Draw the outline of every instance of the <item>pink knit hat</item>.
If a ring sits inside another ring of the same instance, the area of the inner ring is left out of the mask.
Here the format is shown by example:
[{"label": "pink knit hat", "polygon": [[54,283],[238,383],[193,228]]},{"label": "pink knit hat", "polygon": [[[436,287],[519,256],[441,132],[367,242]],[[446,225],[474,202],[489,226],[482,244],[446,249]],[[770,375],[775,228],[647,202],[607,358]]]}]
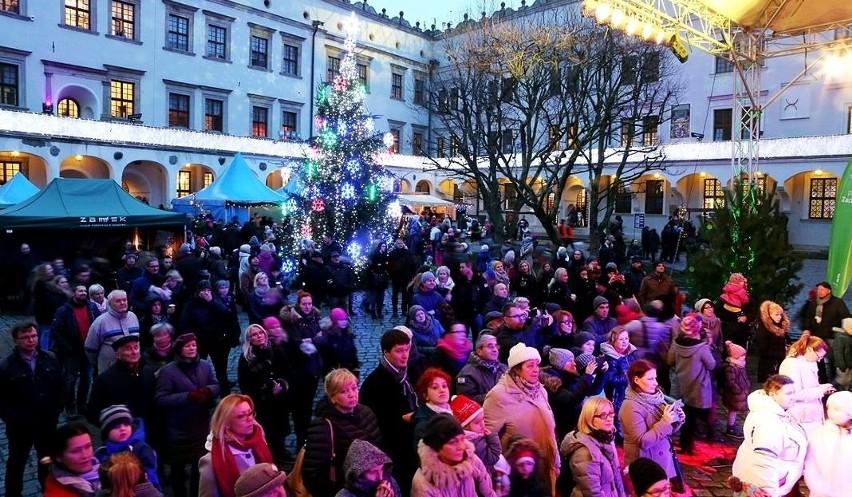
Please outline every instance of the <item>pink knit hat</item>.
[{"label": "pink knit hat", "polygon": [[334,308],[330,310],[329,316],[332,321],[338,321],[347,320],[348,316],[345,310],[341,308]]}]

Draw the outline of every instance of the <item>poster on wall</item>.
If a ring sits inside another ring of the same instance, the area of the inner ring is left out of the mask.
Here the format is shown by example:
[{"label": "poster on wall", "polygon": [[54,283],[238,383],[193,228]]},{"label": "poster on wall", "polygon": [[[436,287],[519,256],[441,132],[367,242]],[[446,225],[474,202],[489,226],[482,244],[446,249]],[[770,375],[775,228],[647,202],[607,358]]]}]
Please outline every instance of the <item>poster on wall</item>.
[{"label": "poster on wall", "polygon": [[686,138],[690,136],[690,105],[688,104],[679,105],[673,106],[671,112],[671,125],[670,138]]}]

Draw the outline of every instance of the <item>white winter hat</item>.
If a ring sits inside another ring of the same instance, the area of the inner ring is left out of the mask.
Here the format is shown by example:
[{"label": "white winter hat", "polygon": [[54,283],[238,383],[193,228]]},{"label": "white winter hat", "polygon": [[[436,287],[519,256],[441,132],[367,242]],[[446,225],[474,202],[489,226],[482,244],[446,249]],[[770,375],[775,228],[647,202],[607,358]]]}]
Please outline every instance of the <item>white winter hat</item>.
[{"label": "white winter hat", "polygon": [[508,365],[510,369],[529,360],[535,359],[537,361],[541,362],[541,357],[537,349],[529,347],[522,343],[518,343],[510,349],[508,360]]}]

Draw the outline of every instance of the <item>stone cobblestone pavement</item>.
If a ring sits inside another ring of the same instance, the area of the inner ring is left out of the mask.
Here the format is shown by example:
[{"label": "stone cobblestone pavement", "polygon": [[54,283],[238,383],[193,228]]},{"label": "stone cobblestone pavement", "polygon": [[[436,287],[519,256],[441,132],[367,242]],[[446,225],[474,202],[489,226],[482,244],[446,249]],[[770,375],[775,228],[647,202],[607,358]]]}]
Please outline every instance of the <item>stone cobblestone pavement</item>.
[{"label": "stone cobblestone pavement", "polygon": [[[727,477],[731,475],[731,465],[736,452],[737,442],[723,437],[715,441],[697,441],[695,456],[682,456],[681,461],[689,486],[697,497],[719,497],[732,495],[725,485]],[[391,319],[388,311],[382,320],[374,320],[363,314],[358,305],[362,297],[356,294],[355,307],[358,311],[353,321],[357,339],[358,353],[362,363],[362,379],[378,365],[380,353],[380,337],[384,330],[402,323],[403,319]],[[794,315],[805,302],[808,288],[825,279],[826,260],[807,259],[798,276],[806,286],[787,311]],[[13,347],[8,331],[14,323],[24,316],[3,313],[0,317],[0,357],[5,357]],[[36,460],[33,452],[26,470],[24,492],[25,497],[34,497],[40,495],[36,474]],[[0,423],[0,477],[5,474],[6,461],[8,457],[8,449],[4,423]],[[235,348],[231,355],[229,363],[229,377],[235,382],[239,349]],[[749,357],[750,370],[754,373],[756,357]],[[852,306],[852,292],[847,292],[845,299],[848,305]],[[291,451],[295,452],[293,436],[288,439]],[[719,418],[721,427],[726,413],[720,413]],[[683,263],[675,263],[675,269],[682,269]],[[745,418],[743,413],[738,420],[741,425]],[[753,388],[757,387],[752,373]],[[386,308],[391,300],[386,298]],[[243,325],[247,324],[243,315]],[[323,309],[326,315],[329,309]]]}]

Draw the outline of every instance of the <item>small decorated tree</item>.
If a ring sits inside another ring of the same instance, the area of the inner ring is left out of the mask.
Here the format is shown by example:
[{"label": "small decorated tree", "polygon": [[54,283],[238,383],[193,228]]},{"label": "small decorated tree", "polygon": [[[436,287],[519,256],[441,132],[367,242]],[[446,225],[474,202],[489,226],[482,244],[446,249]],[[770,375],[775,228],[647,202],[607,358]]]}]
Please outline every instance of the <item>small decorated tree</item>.
[{"label": "small decorated tree", "polygon": [[393,176],[381,165],[393,142],[388,142],[388,135],[376,131],[373,117],[368,112],[365,105],[366,89],[358,77],[355,52],[356,46],[357,21],[353,14],[347,24],[347,37],[344,43],[345,55],[341,62],[339,71],[330,82],[323,83],[318,90],[315,122],[316,136],[300,171],[296,171],[290,181],[299,181],[299,189],[293,193],[295,202],[286,203],[283,211],[291,216],[293,249],[303,240],[319,240],[327,234],[341,244],[348,256],[357,263],[364,260],[372,240],[385,237],[390,227],[389,207],[392,203]]},{"label": "small decorated tree", "polygon": [[705,221],[699,234],[709,245],[694,248],[688,255],[687,278],[695,289],[695,298],[706,297],[717,299],[730,273],[739,272],[747,276],[751,300],[755,306],[764,300],[772,300],[784,306],[791,302],[801,289],[797,274],[802,266],[801,257],[793,252],[788,237],[788,217],[780,211],[780,206],[774,188],[770,191],[761,191],[752,183],[736,181],[732,191],[726,192],[725,203],[714,210],[712,219]]}]

